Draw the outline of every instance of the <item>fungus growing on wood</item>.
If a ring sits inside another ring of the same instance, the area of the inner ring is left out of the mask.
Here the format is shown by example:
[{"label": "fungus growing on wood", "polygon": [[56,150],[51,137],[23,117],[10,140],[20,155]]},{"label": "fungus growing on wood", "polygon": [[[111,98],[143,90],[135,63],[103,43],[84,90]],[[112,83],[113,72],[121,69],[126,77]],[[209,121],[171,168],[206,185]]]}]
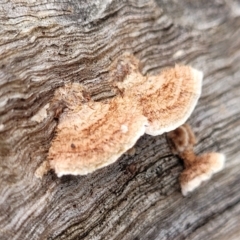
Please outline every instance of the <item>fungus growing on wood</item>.
[{"label": "fungus growing on wood", "polygon": [[61,118],[57,130],[57,135],[49,151],[49,159],[50,167],[55,170],[55,171],[59,177],[66,174],[79,175],[84,175],[92,172],[99,168],[106,166],[117,160],[120,156],[134,145],[140,136],[144,134],[147,123],[147,119],[142,114],[137,105],[132,103],[132,99],[117,97],[108,102],[110,103],[92,102],[82,105],[77,112],[68,112]]},{"label": "fungus growing on wood", "polygon": [[202,154],[203,155],[197,156],[195,154],[193,148],[196,143],[196,139],[189,125],[185,124],[180,127],[168,133],[168,138],[172,141],[173,152],[181,158],[184,162],[185,169],[180,176],[180,183],[183,195],[186,196],[190,192],[197,188],[202,182],[210,179],[214,173],[216,173],[222,170],[224,166],[225,158],[224,154],[214,152]]},{"label": "fungus growing on wood", "polygon": [[[60,117],[56,131],[56,135],[51,144],[48,156],[49,168],[54,170],[59,177],[66,174],[81,175],[85,175],[110,164],[117,160],[121,155],[134,146],[139,137],[145,133],[152,135],[158,135],[176,128],[185,122],[193,110],[201,93],[201,88],[203,73],[188,66],[177,66],[174,68],[165,70],[160,74],[153,76],[143,76],[139,70],[139,61],[130,55],[124,55],[119,68],[115,65],[117,77],[111,81],[112,86],[118,88],[121,94],[109,100],[102,102],[95,102],[85,98],[83,93],[84,87],[77,83],[69,84],[64,87],[57,90],[55,96],[55,100],[67,102],[67,108]],[[128,67],[123,67],[125,63]],[[40,172],[46,172],[42,170]]]},{"label": "fungus growing on wood", "polygon": [[[127,60],[129,74],[125,77],[124,81],[116,82],[117,87],[127,96],[137,100],[139,105],[142,110],[143,115],[147,117],[149,124],[146,129],[146,133],[153,136],[163,134],[164,132],[168,132],[175,129],[179,126],[186,122],[196,105],[200,95],[201,95],[201,90],[203,73],[189,66],[183,66],[177,65],[173,68],[163,70],[160,74],[153,76],[144,76],[139,72],[138,61],[130,55],[131,56],[126,56]],[[131,58],[132,65],[129,64]]]},{"label": "fungus growing on wood", "polygon": [[160,76],[147,77],[148,78],[145,84],[146,86],[148,83],[148,87],[145,91],[145,93],[140,100],[143,113],[148,119],[149,125],[146,129],[146,133],[152,135],[159,135],[170,131],[175,129],[184,123],[188,119],[196,105],[201,92],[203,74],[199,71],[188,66],[178,66],[178,65],[174,68],[168,69],[163,71]]}]

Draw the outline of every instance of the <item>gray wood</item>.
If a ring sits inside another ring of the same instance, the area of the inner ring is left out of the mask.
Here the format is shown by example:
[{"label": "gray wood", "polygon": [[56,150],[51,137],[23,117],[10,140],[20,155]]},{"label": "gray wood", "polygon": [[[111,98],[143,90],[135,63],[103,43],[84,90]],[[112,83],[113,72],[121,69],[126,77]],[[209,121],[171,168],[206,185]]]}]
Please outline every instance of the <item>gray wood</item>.
[{"label": "gray wood", "polygon": [[[189,1],[159,0],[115,1],[106,0],[98,1],[68,0],[32,1],[2,0],[0,6],[0,177],[0,239],[169,239],[238,239],[240,218],[240,166],[239,162],[240,114],[240,1],[225,1]],[[178,177],[183,167],[181,161],[172,154],[165,135],[154,137],[145,135],[136,143],[136,153],[133,157],[125,155],[115,163],[90,175],[77,177],[67,176],[58,179],[52,171],[41,180],[35,178],[34,173],[38,166],[45,160],[57,124],[56,107],[51,106],[45,119],[39,122],[31,120],[51,99],[55,89],[67,82],[80,82],[87,86],[94,99],[98,100],[113,96],[108,83],[111,62],[124,52],[130,52],[141,60],[143,74],[155,74],[163,68],[178,63],[190,64],[204,72],[203,92],[200,101],[189,120],[199,140],[196,152],[218,151],[226,154],[227,159],[226,168],[185,199],[180,192]]]}]

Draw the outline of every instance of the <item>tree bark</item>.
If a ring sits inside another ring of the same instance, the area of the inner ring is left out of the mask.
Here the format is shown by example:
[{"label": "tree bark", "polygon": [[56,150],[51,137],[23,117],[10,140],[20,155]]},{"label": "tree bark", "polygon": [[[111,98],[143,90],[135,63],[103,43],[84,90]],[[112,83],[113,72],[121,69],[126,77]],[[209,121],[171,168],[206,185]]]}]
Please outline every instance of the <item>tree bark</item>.
[{"label": "tree bark", "polygon": [[[71,0],[31,1],[3,0],[0,6],[0,164],[0,239],[172,239],[235,239],[239,236],[240,208],[239,142],[240,138],[240,1],[193,1],[155,0],[119,1],[111,0],[93,1]],[[125,155],[113,164],[86,176],[66,176],[58,179],[52,171],[40,180],[35,177],[34,172],[46,158],[57,125],[56,110],[50,103],[56,89],[68,82],[78,82],[85,85],[94,100],[102,100],[113,96],[114,94],[108,82],[112,62],[125,52],[133,54],[141,60],[143,74],[153,74],[168,66],[172,66],[176,63],[188,64],[204,72],[203,91],[197,107],[188,121],[193,128],[199,141],[196,147],[196,153],[215,151],[225,153],[227,160],[225,169],[186,198],[181,195],[178,177],[183,168],[181,161],[172,154],[165,134],[155,137],[145,135],[137,142],[134,156]]]}]

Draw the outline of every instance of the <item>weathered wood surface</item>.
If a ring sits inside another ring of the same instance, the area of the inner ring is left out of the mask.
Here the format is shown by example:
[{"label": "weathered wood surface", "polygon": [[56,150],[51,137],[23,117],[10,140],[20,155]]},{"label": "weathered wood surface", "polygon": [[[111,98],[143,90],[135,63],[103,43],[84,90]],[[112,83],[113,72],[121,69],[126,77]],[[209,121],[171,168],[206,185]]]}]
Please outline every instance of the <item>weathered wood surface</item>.
[{"label": "weathered wood surface", "polygon": [[[240,162],[239,158],[240,122],[240,1],[172,1],[167,0],[109,1],[82,1],[74,0],[62,1],[2,0],[0,6],[0,182],[0,239],[175,239],[236,239],[240,234]],[[164,67],[180,63],[190,64],[204,72],[203,93],[198,105],[188,122],[192,125],[200,142],[195,149],[199,153],[213,150],[225,153],[227,157],[226,168],[192,194],[185,198],[181,195],[178,180],[182,167],[181,161],[172,155],[165,135],[154,137],[144,135],[136,145],[136,154],[132,156],[124,156],[112,165],[89,175],[76,177],[70,176],[58,178],[51,172],[41,180],[35,178],[34,173],[38,166],[45,160],[57,122],[55,115],[56,110],[50,105],[46,118],[40,119],[38,111],[50,102],[55,89],[67,82],[80,82],[86,85],[94,99],[103,99],[113,95],[108,83],[111,62],[126,51],[132,53],[141,60],[143,74],[152,74],[158,72]]]}]

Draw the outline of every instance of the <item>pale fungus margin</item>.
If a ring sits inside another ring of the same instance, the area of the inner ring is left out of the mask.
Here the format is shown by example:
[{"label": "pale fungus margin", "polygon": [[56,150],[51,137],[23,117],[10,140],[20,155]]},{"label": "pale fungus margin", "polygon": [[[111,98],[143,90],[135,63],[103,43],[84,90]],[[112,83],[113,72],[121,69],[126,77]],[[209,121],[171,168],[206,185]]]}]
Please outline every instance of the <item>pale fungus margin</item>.
[{"label": "pale fungus margin", "polygon": [[[85,175],[93,172],[114,162],[123,154],[133,147],[137,140],[145,133],[155,136],[174,130],[184,123],[189,117],[194,109],[201,94],[201,90],[203,73],[189,66],[181,66],[177,65],[173,68],[167,69],[157,75],[151,76],[143,76],[139,69],[139,61],[131,55],[126,54],[119,60],[112,64],[111,84],[118,94],[113,98],[106,101],[96,102],[87,97],[85,88],[80,83],[70,83],[56,90],[53,102],[64,102],[66,107],[59,119],[55,137],[52,142],[48,154],[48,158],[36,171],[35,175],[40,178],[52,168],[59,177],[69,174],[74,175]],[[184,180],[181,181],[183,193],[190,191],[193,187],[189,187],[189,180],[187,186],[184,188]],[[181,176],[184,179],[186,170]]]}]

